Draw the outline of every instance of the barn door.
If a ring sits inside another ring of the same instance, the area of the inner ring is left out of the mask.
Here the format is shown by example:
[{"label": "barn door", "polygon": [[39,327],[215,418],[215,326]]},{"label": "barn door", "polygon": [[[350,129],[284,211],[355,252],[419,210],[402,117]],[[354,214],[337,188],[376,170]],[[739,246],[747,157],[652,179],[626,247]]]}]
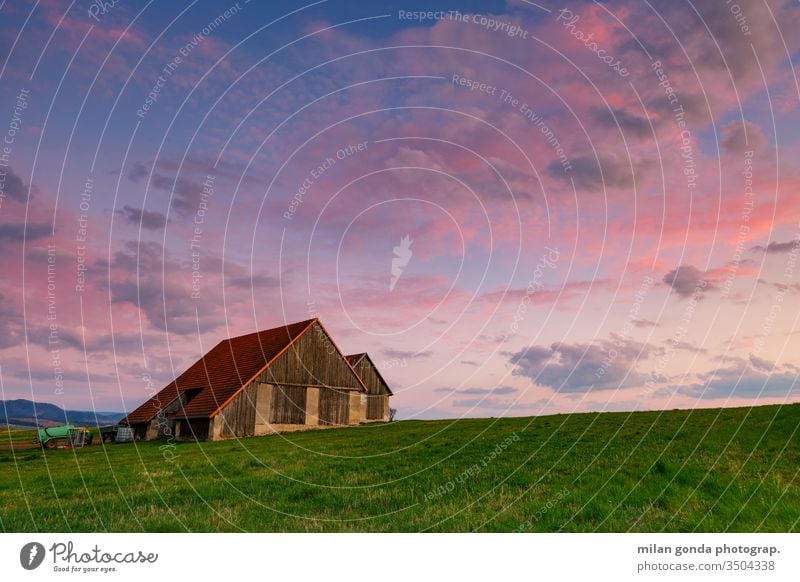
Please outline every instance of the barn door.
[{"label": "barn door", "polygon": [[322,387],[320,388],[319,403],[319,422],[323,425],[347,425],[349,413],[349,391],[345,391]]},{"label": "barn door", "polygon": [[375,420],[384,418],[384,396],[381,394],[371,394],[367,396],[368,405],[367,408],[367,419],[371,420]]},{"label": "barn door", "polygon": [[305,424],[306,412],[306,396],[307,392],[305,387],[275,385],[273,392],[271,404],[270,423],[277,424]]}]

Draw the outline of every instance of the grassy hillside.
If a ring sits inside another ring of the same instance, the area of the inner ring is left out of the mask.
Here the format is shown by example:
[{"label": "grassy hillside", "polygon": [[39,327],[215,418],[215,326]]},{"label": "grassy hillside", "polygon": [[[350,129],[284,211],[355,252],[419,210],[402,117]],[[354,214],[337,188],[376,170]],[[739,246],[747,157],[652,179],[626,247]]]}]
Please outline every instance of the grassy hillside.
[{"label": "grassy hillside", "polygon": [[79,451],[0,451],[0,530],[16,531],[542,531],[800,531],[800,436],[800,405],[743,409],[567,415],[496,420],[412,421],[202,444],[182,443],[171,448],[157,442],[92,447]]}]

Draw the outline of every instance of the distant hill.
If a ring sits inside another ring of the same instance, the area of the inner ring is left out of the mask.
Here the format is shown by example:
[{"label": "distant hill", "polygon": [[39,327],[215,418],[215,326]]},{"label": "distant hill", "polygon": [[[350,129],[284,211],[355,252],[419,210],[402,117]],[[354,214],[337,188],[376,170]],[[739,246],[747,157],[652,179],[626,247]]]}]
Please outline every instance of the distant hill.
[{"label": "distant hill", "polygon": [[105,411],[101,412],[69,410],[65,410],[58,406],[51,403],[35,402],[23,399],[0,401],[0,424],[6,424],[27,427],[47,427],[71,423],[77,425],[87,425],[94,426],[114,424],[124,417],[123,413]]}]

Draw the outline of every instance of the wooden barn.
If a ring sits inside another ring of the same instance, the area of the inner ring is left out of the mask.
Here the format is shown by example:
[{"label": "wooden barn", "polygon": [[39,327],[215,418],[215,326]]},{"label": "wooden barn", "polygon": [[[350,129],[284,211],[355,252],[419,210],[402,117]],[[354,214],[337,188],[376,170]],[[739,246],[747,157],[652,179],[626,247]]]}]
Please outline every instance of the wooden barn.
[{"label": "wooden barn", "polygon": [[365,422],[389,421],[390,412],[389,399],[393,394],[387,383],[380,373],[377,367],[367,353],[347,355],[347,359],[367,388],[367,400]]},{"label": "wooden barn", "polygon": [[173,436],[178,439],[204,439],[215,440],[305,429],[352,425],[389,419],[388,399],[392,392],[366,354],[351,357],[360,373],[341,352],[317,318],[222,341],[168,385],[119,422],[133,427],[136,438],[146,440]]}]

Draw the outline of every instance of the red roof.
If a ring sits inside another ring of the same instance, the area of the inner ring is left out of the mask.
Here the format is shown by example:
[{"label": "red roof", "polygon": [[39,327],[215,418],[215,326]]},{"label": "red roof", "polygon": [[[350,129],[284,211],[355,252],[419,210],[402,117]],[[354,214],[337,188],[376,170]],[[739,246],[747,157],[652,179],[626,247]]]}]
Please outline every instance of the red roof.
[{"label": "red roof", "polygon": [[222,341],[157,394],[129,414],[121,423],[132,424],[148,422],[186,390],[201,389],[200,393],[190,400],[181,416],[192,417],[211,417],[246,384],[259,374],[278,356],[318,320],[312,319],[272,329],[241,336]]}]

